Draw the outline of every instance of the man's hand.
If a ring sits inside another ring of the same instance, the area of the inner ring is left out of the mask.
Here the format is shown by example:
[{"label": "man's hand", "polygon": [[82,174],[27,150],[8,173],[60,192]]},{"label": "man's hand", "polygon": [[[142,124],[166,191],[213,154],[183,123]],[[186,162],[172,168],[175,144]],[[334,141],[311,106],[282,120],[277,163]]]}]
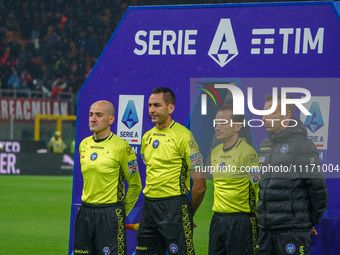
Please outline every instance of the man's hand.
[{"label": "man's hand", "polygon": [[192,172],[191,175],[193,183],[192,189],[191,192],[191,205],[193,210],[193,214],[195,214],[202,201],[203,200],[206,189],[206,182],[204,173],[198,173]]},{"label": "man's hand", "polygon": [[310,234],[313,235],[318,235],[318,233],[315,228],[316,227],[312,227],[311,231],[310,229]]}]

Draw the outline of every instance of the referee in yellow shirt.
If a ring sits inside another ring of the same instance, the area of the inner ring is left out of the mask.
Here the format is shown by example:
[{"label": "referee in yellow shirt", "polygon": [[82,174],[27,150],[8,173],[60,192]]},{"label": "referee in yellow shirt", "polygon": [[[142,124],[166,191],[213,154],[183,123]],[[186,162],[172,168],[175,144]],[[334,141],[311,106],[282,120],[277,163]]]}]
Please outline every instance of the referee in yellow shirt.
[{"label": "referee in yellow shirt", "polygon": [[[193,243],[193,216],[203,199],[206,187],[205,178],[193,178],[193,185],[191,191],[191,197],[190,202],[187,196],[190,192],[190,169],[202,165],[202,158],[195,140],[188,129],[173,120],[171,116],[175,108],[175,96],[170,89],[164,87],[160,87],[153,90],[148,102],[149,108],[149,113],[151,120],[156,126],[143,135],[141,152],[146,168],[146,180],[145,187],[143,191],[145,197],[139,229],[137,235],[137,243],[136,254],[155,255],[164,255],[166,251],[170,254],[183,254],[187,255],[195,254]],[[200,173],[192,173],[192,177],[201,177],[196,175],[200,175]]]},{"label": "referee in yellow shirt", "polygon": [[257,228],[255,214],[256,199],[258,191],[258,157],[256,152],[252,147],[239,137],[239,132],[242,127],[243,116],[233,116],[232,107],[225,106],[219,109],[216,116],[215,123],[224,123],[215,125],[216,140],[222,142],[212,150],[210,157],[210,168],[213,175],[214,185],[214,199],[213,208],[214,214],[211,221],[209,236],[209,255],[246,255],[255,254],[256,246]]},{"label": "referee in yellow shirt", "polygon": [[[111,254],[120,255],[127,254],[125,223],[125,218],[129,213],[138,199],[142,187],[141,183],[136,156],[128,143],[116,135],[111,132],[111,126],[115,120],[114,113],[114,108],[111,102],[105,101],[97,101],[91,105],[89,115],[89,127],[93,134],[82,141],[79,147],[81,170],[83,177],[83,181],[82,204],[78,211],[75,224],[74,254]],[[129,187],[125,196],[124,180],[126,179]]]}]

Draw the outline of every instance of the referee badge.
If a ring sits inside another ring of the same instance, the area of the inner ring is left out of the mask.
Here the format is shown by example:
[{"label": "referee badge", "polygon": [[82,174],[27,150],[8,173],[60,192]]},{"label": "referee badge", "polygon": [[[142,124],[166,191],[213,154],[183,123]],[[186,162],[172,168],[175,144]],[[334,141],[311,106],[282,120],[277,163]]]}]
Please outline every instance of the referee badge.
[{"label": "referee badge", "polygon": [[178,252],[178,246],[175,244],[173,243],[169,245],[169,249],[172,254],[174,254]]},{"label": "referee badge", "polygon": [[90,157],[92,161],[96,160],[98,156],[96,152],[95,152],[90,156],[92,157]]},{"label": "referee badge", "polygon": [[103,250],[103,254],[105,255],[109,255],[110,253],[110,249],[108,247],[104,247]]},{"label": "referee badge", "polygon": [[154,149],[158,148],[159,144],[159,140],[155,140],[153,143],[153,148],[156,148]]}]

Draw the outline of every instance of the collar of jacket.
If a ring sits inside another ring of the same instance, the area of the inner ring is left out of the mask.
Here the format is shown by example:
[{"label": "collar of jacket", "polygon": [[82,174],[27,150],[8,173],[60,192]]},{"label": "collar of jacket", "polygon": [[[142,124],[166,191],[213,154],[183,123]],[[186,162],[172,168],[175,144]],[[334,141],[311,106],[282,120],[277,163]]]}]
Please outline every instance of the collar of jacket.
[{"label": "collar of jacket", "polygon": [[307,136],[307,130],[305,126],[301,120],[296,118],[292,118],[297,122],[291,121],[290,120],[289,127],[287,127],[283,130],[279,132],[268,132],[268,135],[269,139],[276,142],[285,141],[289,138],[293,136]]}]

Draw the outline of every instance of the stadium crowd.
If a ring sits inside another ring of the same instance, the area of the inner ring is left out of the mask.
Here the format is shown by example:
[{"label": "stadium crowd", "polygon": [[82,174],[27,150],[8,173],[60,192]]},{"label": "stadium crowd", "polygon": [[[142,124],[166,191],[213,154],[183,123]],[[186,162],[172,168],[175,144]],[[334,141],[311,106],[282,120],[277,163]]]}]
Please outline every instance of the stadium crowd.
[{"label": "stadium crowd", "polygon": [[88,0],[84,1],[70,1],[60,0],[40,1],[19,0],[21,1],[1,1],[0,14],[0,88],[18,91],[42,91],[42,87],[47,90],[51,98],[56,98],[61,92],[69,92],[76,93],[84,82],[87,76],[112,34],[128,6],[126,2],[114,1],[103,1],[97,2]]}]

